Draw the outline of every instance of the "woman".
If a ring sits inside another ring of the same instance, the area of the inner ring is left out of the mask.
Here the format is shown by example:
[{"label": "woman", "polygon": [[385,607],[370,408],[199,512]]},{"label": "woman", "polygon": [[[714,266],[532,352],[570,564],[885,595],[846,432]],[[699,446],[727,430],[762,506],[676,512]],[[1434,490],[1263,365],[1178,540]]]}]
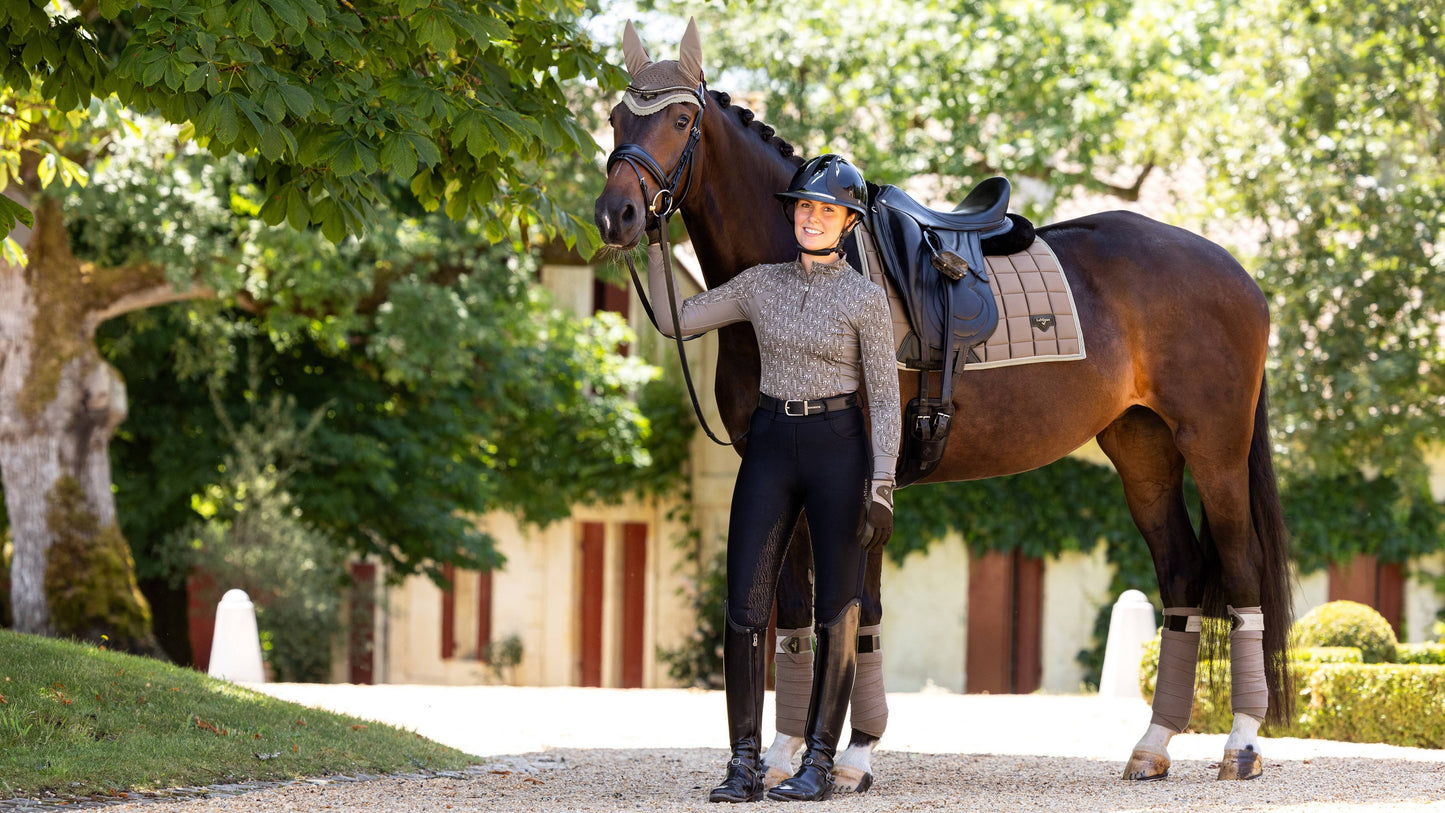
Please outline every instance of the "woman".
[{"label": "woman", "polygon": [[[787,191],[777,195],[792,221],[800,256],[793,262],[754,266],[718,287],[684,300],[679,310],[680,327],[675,327],[668,306],[655,309],[659,327],[666,335],[698,333],[745,320],[752,323],[761,352],[761,391],[734,491],[729,524],[724,668],[732,755],[724,782],[709,794],[710,801],[743,802],[761,799],[764,789],[760,752],[766,634],[783,554],[801,511],[807,510],[815,567],[814,618],[818,620],[816,662],[804,739],[807,748],[799,772],[767,792],[770,799],[821,800],[831,796],[833,762],[855,674],[858,616],[867,550],[885,543],[892,530],[892,495],[901,424],[892,330],[885,292],[848,265],[840,246],[865,213],[866,186],[860,173],[846,160],[831,154],[812,159],[797,171]],[[661,250],[655,241],[649,249],[649,285],[654,302],[667,297]],[[871,450],[860,405],[860,386],[868,393],[872,426]]]}]

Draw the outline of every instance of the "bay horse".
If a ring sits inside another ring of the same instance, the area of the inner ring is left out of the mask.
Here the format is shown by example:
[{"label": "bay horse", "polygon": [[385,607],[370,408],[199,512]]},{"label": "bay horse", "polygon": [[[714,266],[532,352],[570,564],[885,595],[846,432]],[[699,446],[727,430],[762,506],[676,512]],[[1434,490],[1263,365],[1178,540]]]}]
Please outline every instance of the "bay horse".
[{"label": "bay horse", "polygon": [[[1228,620],[1236,608],[1260,608],[1264,633],[1234,641],[1234,720],[1218,778],[1252,778],[1262,771],[1257,733],[1263,713],[1241,712],[1240,661],[1263,666],[1270,722],[1288,720],[1293,695],[1284,653],[1292,613],[1288,544],[1272,466],[1265,369],[1271,323],[1265,298],[1257,283],[1226,250],[1202,237],[1137,214],[1115,210],[1039,227],[1036,235],[1054,249],[1072,289],[1088,352],[1082,360],[968,370],[955,378],[955,412],[944,459],[922,483],[973,480],[1015,474],[1050,464],[1095,438],[1117,470],[1132,518],[1150,550],[1164,608],[1202,608],[1205,617]],[[677,102],[639,114],[620,102],[610,113],[615,147],[594,213],[603,243],[619,254],[638,248],[651,215],[680,213],[710,288],[754,265],[796,258],[794,234],[772,195],[785,189],[801,159],[774,131],[704,83],[696,27],[690,23],[677,66],[696,79],[696,104]],[[719,356],[714,392],[723,424],[734,439],[742,434],[759,398],[759,351],[750,326],[744,322],[718,330]],[[806,524],[799,523],[778,588],[779,628],[812,626]],[[1160,725],[1162,691],[1155,694],[1155,718],[1126,762],[1125,779],[1160,779],[1168,773],[1167,741],[1183,724]],[[872,780],[867,758],[877,738],[856,730],[848,750],[838,761],[840,788],[864,790]],[[870,556],[861,624],[877,624],[881,618],[881,551]],[[1197,485],[1203,518],[1197,533],[1186,509],[1183,475],[1187,467]],[[635,39],[626,58],[632,78],[652,62]],[[918,394],[917,374],[903,372],[900,381],[902,403]],[[785,775],[798,742],[784,750],[780,767],[776,742],[768,763]],[[1206,651],[1220,642],[1222,624],[1207,624]],[[651,99],[679,88],[630,88]],[[1257,630],[1260,623],[1235,616],[1236,630]]]}]

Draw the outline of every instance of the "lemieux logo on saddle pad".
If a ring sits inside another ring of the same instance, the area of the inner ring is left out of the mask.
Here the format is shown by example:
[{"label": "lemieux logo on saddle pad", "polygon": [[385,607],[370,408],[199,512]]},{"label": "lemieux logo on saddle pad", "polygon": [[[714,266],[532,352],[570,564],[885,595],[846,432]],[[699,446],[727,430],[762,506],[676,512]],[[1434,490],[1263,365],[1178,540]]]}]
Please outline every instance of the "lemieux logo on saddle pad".
[{"label": "lemieux logo on saddle pad", "polygon": [[1048,314],[1044,315],[1037,315],[1031,316],[1031,320],[1033,327],[1041,332],[1048,332],[1053,326],[1056,320],[1053,314]]}]

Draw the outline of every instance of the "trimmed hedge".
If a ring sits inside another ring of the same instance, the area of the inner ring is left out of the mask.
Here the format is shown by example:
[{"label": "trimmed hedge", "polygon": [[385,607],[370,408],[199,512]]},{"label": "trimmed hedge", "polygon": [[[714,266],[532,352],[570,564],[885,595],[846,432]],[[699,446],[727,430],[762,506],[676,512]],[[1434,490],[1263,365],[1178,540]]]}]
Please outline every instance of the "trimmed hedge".
[{"label": "trimmed hedge", "polygon": [[1435,642],[1414,644],[1400,644],[1397,649],[1396,661],[1402,664],[1445,665],[1445,643]]},{"label": "trimmed hedge", "polygon": [[1445,666],[1409,664],[1297,664],[1299,685],[1299,715],[1296,722],[1277,735],[1319,738],[1355,742],[1381,742],[1397,745],[1430,748],[1445,748]]},{"label": "trimmed hedge", "polygon": [[[1297,684],[1296,717],[1288,726],[1270,726],[1266,731],[1268,736],[1316,738],[1355,742],[1379,742],[1412,747],[1445,748],[1445,665],[1415,663],[1405,664],[1365,664],[1357,661],[1361,656],[1354,648],[1319,648],[1291,653],[1309,660],[1292,659],[1291,667]],[[1229,665],[1227,661],[1201,662],[1196,683],[1194,704],[1188,731],[1199,733],[1227,733],[1232,725],[1229,696]],[[1159,638],[1147,645],[1141,667],[1141,688],[1147,700],[1152,701],[1157,672]],[[1401,648],[1405,651],[1423,653],[1419,657],[1445,657],[1445,645],[1429,644]]]},{"label": "trimmed hedge", "polygon": [[1313,647],[1291,650],[1289,654],[1291,662],[1328,663],[1350,663],[1359,664],[1364,663],[1362,651],[1357,647]]}]

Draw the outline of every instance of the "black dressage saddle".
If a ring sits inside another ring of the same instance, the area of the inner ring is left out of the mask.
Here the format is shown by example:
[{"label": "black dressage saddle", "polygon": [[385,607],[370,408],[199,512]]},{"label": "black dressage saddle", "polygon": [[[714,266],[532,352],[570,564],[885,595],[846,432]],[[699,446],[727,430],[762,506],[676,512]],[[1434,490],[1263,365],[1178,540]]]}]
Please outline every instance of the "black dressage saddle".
[{"label": "black dressage saddle", "polygon": [[[990,287],[985,255],[1009,254],[1027,249],[1035,236],[1028,220],[1007,213],[1011,188],[1006,178],[992,177],[978,184],[952,212],[941,212],[922,205],[895,186],[870,186],[870,206],[865,225],[876,245],[880,260],[903,302],[912,330],[898,350],[898,361],[921,372],[919,395],[905,408],[903,447],[897,474],[899,487],[925,477],[941,460],[953,412],[952,395],[954,376],[968,360],[979,361],[973,349],[987,341],[998,325],[999,313]],[[927,375],[931,371],[941,372],[940,396],[931,398]]]}]

